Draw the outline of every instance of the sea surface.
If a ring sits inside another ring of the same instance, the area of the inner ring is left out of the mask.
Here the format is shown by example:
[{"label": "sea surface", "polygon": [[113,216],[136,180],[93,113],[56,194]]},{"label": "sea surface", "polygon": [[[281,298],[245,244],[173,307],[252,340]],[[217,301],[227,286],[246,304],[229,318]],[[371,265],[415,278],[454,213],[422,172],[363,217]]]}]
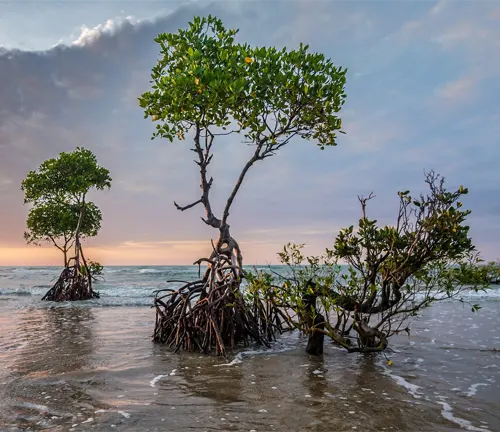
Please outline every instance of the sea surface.
[{"label": "sea surface", "polygon": [[110,267],[105,270],[105,281],[96,285],[102,299],[82,302],[53,304],[39,301],[61,270],[49,267],[12,268],[0,267],[0,431],[357,431],[500,431],[500,352],[493,351],[500,348],[500,290],[467,294],[465,298],[483,306],[479,313],[471,313],[469,305],[454,302],[441,303],[429,309],[413,323],[411,335],[391,340],[393,351],[380,355],[349,354],[328,343],[323,358],[310,357],[304,352],[305,340],[296,333],[284,335],[269,349],[254,347],[244,348],[225,359],[185,353],[177,354],[151,342],[155,316],[152,308],[153,290],[165,287],[167,279],[191,279],[197,276],[196,267]]}]

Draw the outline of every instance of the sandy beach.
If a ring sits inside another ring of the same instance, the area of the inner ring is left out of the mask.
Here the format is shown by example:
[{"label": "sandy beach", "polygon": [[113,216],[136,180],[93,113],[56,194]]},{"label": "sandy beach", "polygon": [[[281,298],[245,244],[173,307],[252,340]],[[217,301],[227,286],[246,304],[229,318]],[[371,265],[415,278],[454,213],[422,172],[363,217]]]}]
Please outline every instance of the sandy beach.
[{"label": "sandy beach", "polygon": [[499,346],[500,305],[498,292],[475,296],[484,308],[475,314],[457,304],[443,303],[430,309],[414,323],[412,336],[392,340],[393,353],[387,353],[393,364],[388,366],[386,357],[348,354],[329,344],[322,358],[309,357],[304,351],[304,340],[297,334],[283,335],[270,351],[255,347],[243,348],[226,359],[190,354],[174,354],[167,348],[152,344],[150,339],[154,323],[154,312],[150,307],[152,290],[163,285],[166,275],[188,275],[196,269],[189,267],[124,267],[107,269],[106,282],[100,285],[102,298],[95,301],[56,305],[38,301],[57,268],[2,268],[0,281],[0,430],[121,431],[356,431],[492,431],[500,430],[500,354],[488,350]]}]

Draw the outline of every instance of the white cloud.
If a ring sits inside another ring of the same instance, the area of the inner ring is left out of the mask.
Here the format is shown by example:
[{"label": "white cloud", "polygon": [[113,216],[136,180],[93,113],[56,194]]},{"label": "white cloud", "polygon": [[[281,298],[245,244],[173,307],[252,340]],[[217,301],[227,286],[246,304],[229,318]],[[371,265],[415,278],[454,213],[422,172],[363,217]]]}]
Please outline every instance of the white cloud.
[{"label": "white cloud", "polygon": [[445,27],[437,33],[437,34],[433,39],[445,48],[452,48],[459,47],[464,43],[472,43],[476,44],[482,41],[488,43],[488,40],[493,36],[492,31],[482,27],[480,22],[468,21],[449,27]]},{"label": "white cloud", "polygon": [[85,46],[94,44],[97,41],[104,35],[112,36],[122,27],[128,23],[133,26],[138,24],[142,21],[131,16],[128,16],[124,18],[120,17],[113,19],[108,19],[104,24],[100,24],[94,27],[90,28],[85,25],[81,26],[81,32],[78,38],[72,42],[72,45],[77,46]]},{"label": "white cloud", "polygon": [[429,12],[429,15],[434,16],[441,14],[449,2],[450,1],[444,0],[439,0],[431,9]]}]

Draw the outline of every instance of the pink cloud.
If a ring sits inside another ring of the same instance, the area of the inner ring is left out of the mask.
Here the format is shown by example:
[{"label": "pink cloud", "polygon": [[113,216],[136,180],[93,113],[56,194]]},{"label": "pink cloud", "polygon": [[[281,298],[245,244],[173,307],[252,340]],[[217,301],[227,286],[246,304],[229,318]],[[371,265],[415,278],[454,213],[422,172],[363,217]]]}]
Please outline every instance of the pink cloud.
[{"label": "pink cloud", "polygon": [[437,89],[435,93],[439,100],[450,104],[454,104],[468,102],[474,97],[474,92],[477,82],[473,77],[466,76],[453,81],[448,82],[439,88]]}]

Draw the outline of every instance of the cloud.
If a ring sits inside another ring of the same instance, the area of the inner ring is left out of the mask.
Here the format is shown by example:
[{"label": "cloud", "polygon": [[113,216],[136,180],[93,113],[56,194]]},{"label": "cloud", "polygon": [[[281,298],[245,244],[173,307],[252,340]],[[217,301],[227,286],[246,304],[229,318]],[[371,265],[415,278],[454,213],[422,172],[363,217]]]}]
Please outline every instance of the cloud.
[{"label": "cloud", "polygon": [[[83,145],[95,152],[101,164],[112,171],[113,185],[110,191],[93,193],[91,197],[101,207],[104,219],[100,235],[86,243],[90,252],[105,263],[189,263],[211,248],[208,240],[217,234],[199,220],[204,210],[199,206],[182,213],[174,209],[173,202],[188,203],[200,197],[199,176],[188,141],[169,143],[150,139],[155,125],[144,119],[136,98],[149,89],[150,69],[156,63],[159,50],[153,39],[160,32],[174,31],[187,25],[195,13],[220,15],[228,27],[240,28],[239,38],[252,44],[296,47],[301,40],[348,69],[347,104],[341,114],[347,134],[339,137],[338,146],[321,152],[314,143],[295,140],[276,156],[253,166],[235,201],[230,220],[232,231],[244,247],[245,259],[252,263],[277,260],[275,253],[287,241],[307,242],[312,253],[330,245],[338,229],[356,222],[360,215],[356,196],[374,191],[378,198],[371,203],[370,211],[382,224],[394,221],[398,190],[423,188],[423,170],[433,168],[445,174],[451,182],[470,185],[474,239],[494,256],[493,239],[500,240],[500,229],[495,223],[499,209],[489,203],[500,202],[499,192],[493,187],[500,180],[496,163],[500,122],[495,93],[499,91],[498,32],[492,3],[480,2],[475,9],[465,2],[412,3],[336,2],[235,2],[182,6],[172,3],[170,15],[138,19],[110,16],[102,24],[85,26],[70,40],[65,33],[57,36],[74,43],[59,45],[41,52],[0,49],[0,193],[1,207],[9,209],[0,213],[0,243],[4,249],[0,262],[8,262],[10,247],[17,261],[36,262],[36,255],[57,258],[49,249],[24,248],[22,236],[27,209],[22,206],[21,179],[44,160]],[[218,213],[251,150],[234,135],[218,141],[210,172],[214,176],[213,207]]]},{"label": "cloud", "polygon": [[500,62],[491,54],[500,48],[500,32],[499,19],[495,18],[497,9],[495,2],[481,2],[477,3],[463,2],[457,7],[457,2],[445,1],[439,1],[421,19],[408,21],[404,23],[399,32],[393,36],[397,37],[404,36],[404,44],[415,43],[417,39],[441,50],[442,55],[454,55],[472,70],[485,74],[495,74],[499,72]]},{"label": "cloud", "polygon": [[380,110],[371,114],[368,118],[364,118],[348,121],[344,123],[344,129],[347,134],[345,140],[347,145],[351,146],[354,152],[361,154],[376,152],[380,152],[383,148],[387,147],[405,135],[408,131],[401,122],[396,122],[391,118],[393,114],[384,110]]},{"label": "cloud", "polygon": [[477,22],[471,21],[464,21],[462,24],[446,27],[440,31],[434,36],[434,40],[446,49],[451,49],[456,48],[465,43],[472,43],[476,44],[482,41],[487,41],[492,34],[486,29],[481,27]]},{"label": "cloud", "polygon": [[72,42],[72,45],[81,47],[94,44],[104,35],[112,37],[118,32],[123,30],[125,26],[135,27],[141,21],[132,16],[128,16],[124,18],[109,19],[104,24],[100,24],[91,28],[84,25],[81,28],[81,33],[77,39]]},{"label": "cloud", "polygon": [[459,104],[472,101],[471,100],[474,96],[474,92],[476,89],[477,81],[470,77],[463,77],[456,80],[451,81],[445,84],[436,90],[436,94],[438,98],[450,104]]},{"label": "cloud", "polygon": [[449,4],[449,0],[438,0],[435,5],[430,9],[429,14],[429,15],[433,16],[440,15],[447,6]]}]

